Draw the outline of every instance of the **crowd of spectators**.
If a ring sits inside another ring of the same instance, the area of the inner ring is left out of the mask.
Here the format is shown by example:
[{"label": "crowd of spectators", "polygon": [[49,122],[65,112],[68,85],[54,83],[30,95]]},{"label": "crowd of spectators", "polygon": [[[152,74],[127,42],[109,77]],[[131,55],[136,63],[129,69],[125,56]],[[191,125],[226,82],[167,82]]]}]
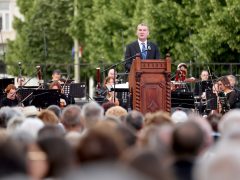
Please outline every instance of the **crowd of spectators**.
[{"label": "crowd of spectators", "polygon": [[143,114],[135,110],[128,112],[123,108],[114,104],[100,105],[93,101],[85,104],[81,107],[77,105],[69,105],[62,110],[57,106],[51,106],[43,110],[39,110],[34,107],[1,107],[0,112],[0,179],[81,179],[148,180],[229,180],[239,179],[240,171],[240,110],[236,109],[228,112],[222,116],[218,114],[212,114],[207,117],[203,117],[199,115],[178,110],[170,114],[162,111],[151,113]]}]

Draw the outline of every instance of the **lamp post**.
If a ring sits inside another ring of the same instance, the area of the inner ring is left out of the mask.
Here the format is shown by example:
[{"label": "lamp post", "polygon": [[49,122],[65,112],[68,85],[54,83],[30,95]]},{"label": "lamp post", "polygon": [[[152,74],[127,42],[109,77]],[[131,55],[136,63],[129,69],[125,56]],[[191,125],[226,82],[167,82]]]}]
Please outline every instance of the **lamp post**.
[{"label": "lamp post", "polygon": [[[78,39],[75,37],[73,38],[74,42],[74,78],[76,83],[79,83],[80,81],[80,69],[79,54],[79,46]],[[77,18],[78,14],[78,0],[74,0],[74,18]]]}]

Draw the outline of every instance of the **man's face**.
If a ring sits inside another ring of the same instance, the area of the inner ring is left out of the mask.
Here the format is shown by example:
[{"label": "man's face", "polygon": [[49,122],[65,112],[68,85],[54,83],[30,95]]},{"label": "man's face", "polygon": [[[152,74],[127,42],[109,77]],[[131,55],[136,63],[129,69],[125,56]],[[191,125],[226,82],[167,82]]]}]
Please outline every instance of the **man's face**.
[{"label": "man's face", "polygon": [[236,82],[234,78],[230,77],[228,77],[228,79],[232,88],[233,87],[236,85]]},{"label": "man's face", "polygon": [[138,24],[137,31],[137,35],[139,40],[143,42],[146,41],[149,34],[149,31],[147,26],[139,25]]},{"label": "man's face", "polygon": [[52,80],[55,81],[59,81],[61,77],[61,74],[57,73],[54,73],[52,76]]},{"label": "man's face", "polygon": [[208,80],[209,75],[207,71],[203,71],[201,74],[201,80],[204,81]]}]

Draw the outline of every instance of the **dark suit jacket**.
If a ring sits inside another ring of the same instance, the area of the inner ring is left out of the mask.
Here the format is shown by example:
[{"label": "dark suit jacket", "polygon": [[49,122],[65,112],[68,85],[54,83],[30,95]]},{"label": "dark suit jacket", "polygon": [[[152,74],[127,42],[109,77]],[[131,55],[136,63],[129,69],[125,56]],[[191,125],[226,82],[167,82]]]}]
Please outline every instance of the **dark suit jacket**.
[{"label": "dark suit jacket", "polygon": [[[125,68],[128,73],[130,70],[133,59],[135,59],[134,55],[135,56],[138,53],[140,53],[140,56],[142,59],[140,51],[141,52],[138,42],[139,41],[134,41],[134,42],[128,45],[127,44],[125,55],[125,61],[126,59]],[[147,46],[146,48],[150,49],[147,51],[147,55],[146,59],[160,59],[160,53],[157,46],[154,43],[147,41]],[[151,48],[148,48],[149,47]]]}]

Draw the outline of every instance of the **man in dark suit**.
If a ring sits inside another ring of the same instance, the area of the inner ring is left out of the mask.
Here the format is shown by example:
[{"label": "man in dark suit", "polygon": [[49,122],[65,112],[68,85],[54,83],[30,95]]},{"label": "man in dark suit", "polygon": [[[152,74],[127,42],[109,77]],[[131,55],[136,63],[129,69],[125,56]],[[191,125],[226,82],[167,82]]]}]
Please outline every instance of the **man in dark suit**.
[{"label": "man in dark suit", "polygon": [[125,61],[126,59],[125,68],[128,73],[130,70],[133,59],[135,59],[135,55],[140,52],[140,56],[142,60],[147,59],[158,59],[160,58],[160,54],[157,46],[153,43],[148,41],[147,39],[149,35],[149,30],[147,25],[142,23],[137,26],[137,31],[136,33],[138,37],[138,40],[133,42],[132,43],[127,45],[125,55]]}]

